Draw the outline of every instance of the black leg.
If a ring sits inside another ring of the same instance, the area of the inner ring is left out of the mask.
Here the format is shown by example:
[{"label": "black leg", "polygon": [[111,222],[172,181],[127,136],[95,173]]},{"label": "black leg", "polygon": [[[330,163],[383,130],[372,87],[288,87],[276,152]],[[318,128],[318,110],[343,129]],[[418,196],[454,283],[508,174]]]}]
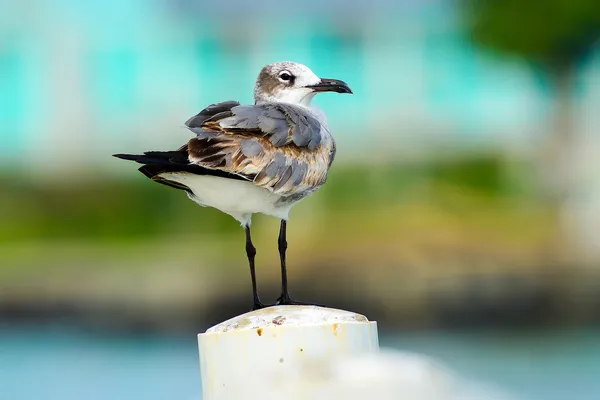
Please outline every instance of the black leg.
[{"label": "black leg", "polygon": [[253,299],[253,306],[252,310],[260,309],[266,307],[260,300],[257,289],[256,277],[255,268],[255,261],[256,249],[253,244],[251,238],[250,232],[250,228],[248,225],[245,227],[246,235],[246,251],[250,269],[252,283]]},{"label": "black leg", "polygon": [[286,232],[287,223],[285,220],[281,220],[280,229],[278,240],[278,247],[280,258],[281,268],[281,272],[282,294],[278,300],[278,304],[282,303],[286,300],[290,300],[287,277],[286,254],[287,247]]},{"label": "black leg", "polygon": [[281,268],[281,272],[282,292],[275,305],[313,305],[310,303],[308,303],[292,300],[289,293],[287,276],[286,253],[287,247],[286,232],[287,224],[286,220],[281,220],[280,229],[278,240],[278,246],[280,258]]}]

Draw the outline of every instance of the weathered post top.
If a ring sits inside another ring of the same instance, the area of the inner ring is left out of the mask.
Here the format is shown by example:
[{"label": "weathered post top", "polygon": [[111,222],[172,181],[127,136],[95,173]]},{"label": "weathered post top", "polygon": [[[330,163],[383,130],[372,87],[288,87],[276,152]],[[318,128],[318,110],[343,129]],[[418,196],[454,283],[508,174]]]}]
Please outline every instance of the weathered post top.
[{"label": "weathered post top", "polygon": [[207,330],[205,334],[218,333],[222,333],[252,329],[258,329],[272,327],[297,327],[327,324],[352,323],[369,323],[368,319],[362,315],[348,311],[323,307],[311,306],[275,306],[253,311],[237,316],[212,327]]},{"label": "weathered post top", "polygon": [[285,387],[277,384],[294,377],[302,364],[309,362],[322,362],[333,358],[379,352],[379,348],[376,323],[359,314],[342,310],[313,306],[275,306],[246,313],[223,322],[198,335],[203,396],[204,400],[246,399],[249,392],[264,389],[265,393],[285,395]]}]

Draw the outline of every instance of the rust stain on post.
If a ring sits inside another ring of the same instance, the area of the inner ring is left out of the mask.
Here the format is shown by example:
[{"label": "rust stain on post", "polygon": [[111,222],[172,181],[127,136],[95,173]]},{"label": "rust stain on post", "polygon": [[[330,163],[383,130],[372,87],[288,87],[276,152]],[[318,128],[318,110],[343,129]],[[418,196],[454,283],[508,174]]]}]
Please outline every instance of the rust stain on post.
[{"label": "rust stain on post", "polygon": [[257,331],[258,336],[262,336],[263,329],[262,328],[258,328]]},{"label": "rust stain on post", "polygon": [[339,326],[339,324],[338,323],[334,323],[333,326],[333,332],[334,336],[337,336],[338,334],[337,330]]}]

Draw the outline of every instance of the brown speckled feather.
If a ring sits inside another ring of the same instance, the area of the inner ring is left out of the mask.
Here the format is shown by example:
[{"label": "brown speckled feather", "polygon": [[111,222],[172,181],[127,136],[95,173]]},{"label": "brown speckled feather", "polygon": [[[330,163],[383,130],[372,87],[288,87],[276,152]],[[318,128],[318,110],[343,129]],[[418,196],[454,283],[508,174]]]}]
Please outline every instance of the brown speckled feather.
[{"label": "brown speckled feather", "polygon": [[258,186],[268,189],[283,196],[290,196],[304,192],[311,192],[324,183],[335,154],[335,143],[329,131],[308,111],[299,107],[286,104],[269,104],[250,106],[240,106],[235,102],[226,102],[210,106],[185,123],[197,136],[189,141],[187,148],[190,163],[206,168],[228,172],[248,179]]}]

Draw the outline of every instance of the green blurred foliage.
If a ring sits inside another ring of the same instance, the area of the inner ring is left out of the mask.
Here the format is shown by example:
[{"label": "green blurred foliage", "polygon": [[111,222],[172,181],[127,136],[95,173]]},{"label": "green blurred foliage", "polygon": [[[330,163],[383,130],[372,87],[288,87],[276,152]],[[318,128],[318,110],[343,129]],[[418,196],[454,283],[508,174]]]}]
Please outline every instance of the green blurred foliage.
[{"label": "green blurred foliage", "polygon": [[16,241],[30,239],[92,238],[115,239],[158,236],[173,229],[216,234],[232,231],[236,227],[224,222],[231,217],[218,213],[203,212],[196,206],[200,221],[195,218],[187,218],[190,208],[185,199],[183,192],[162,188],[140,175],[140,179],[135,181],[112,180],[96,181],[91,184],[67,185],[47,185],[31,182],[24,179],[4,192],[0,198],[1,207],[6,212],[0,225],[0,241]]},{"label": "green blurred foliage", "polygon": [[467,25],[471,28],[473,38],[484,46],[504,52],[508,52],[538,63],[560,67],[571,64],[587,54],[598,40],[600,32],[600,3],[596,0],[464,0],[466,5]]},{"label": "green blurred foliage", "polygon": [[490,155],[478,155],[470,158],[455,160],[443,163],[439,162],[432,165],[431,170],[432,177],[437,181],[451,183],[457,186],[491,196],[501,196],[506,195],[509,191],[509,184],[505,176],[505,166],[500,158]]},{"label": "green blurred foliage", "polygon": [[[0,206],[4,213],[0,227],[0,242],[10,242],[32,239],[85,239],[121,240],[125,238],[155,237],[170,233],[224,236],[238,233],[239,228],[229,216],[210,209],[202,208],[187,199],[183,192],[158,185],[140,175],[136,180],[97,180],[87,184],[43,184],[7,175],[2,179],[5,189],[0,198]],[[384,165],[371,167],[347,165],[334,166],[325,187],[318,192],[314,201],[324,210],[345,212],[368,207],[389,207],[404,201],[414,201],[415,196],[421,196],[420,188],[426,187],[428,191],[434,191],[435,195],[417,199],[425,203],[439,201],[444,198],[444,192],[462,192],[498,199],[514,194],[512,188],[520,185],[507,176],[507,162],[495,155],[478,155],[446,161],[438,160],[409,165]],[[520,180],[527,181],[527,176],[524,170],[519,175]]]}]

